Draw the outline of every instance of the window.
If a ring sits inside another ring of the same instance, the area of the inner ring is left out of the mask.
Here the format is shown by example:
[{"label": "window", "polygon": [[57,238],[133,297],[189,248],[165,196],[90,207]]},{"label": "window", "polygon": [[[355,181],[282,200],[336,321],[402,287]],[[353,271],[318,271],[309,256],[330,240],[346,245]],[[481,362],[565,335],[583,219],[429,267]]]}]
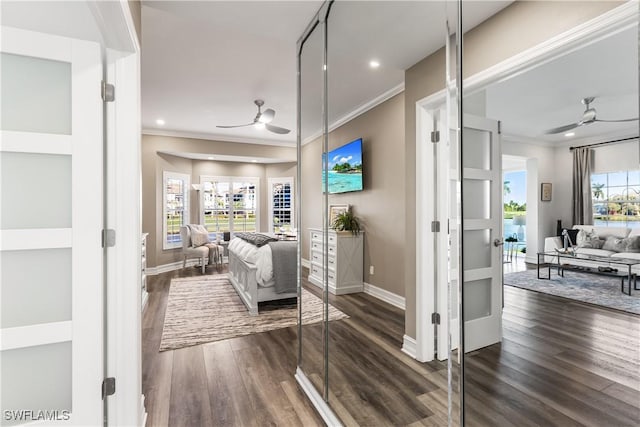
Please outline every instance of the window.
[{"label": "window", "polygon": [[629,170],[616,172],[596,174],[591,174],[591,182],[593,205],[594,225],[605,226],[640,227],[640,170]]},{"label": "window", "polygon": [[190,175],[164,171],[163,176],[163,215],[164,219],[163,230],[163,249],[169,249],[179,247],[182,245],[180,234],[180,227],[188,223],[189,215],[189,208],[188,193],[190,185]]},{"label": "window", "polygon": [[287,177],[285,178],[269,178],[269,232],[276,232],[290,230],[295,226],[294,219],[293,184],[293,178]]},{"label": "window", "polygon": [[258,231],[259,217],[258,212],[259,200],[258,195],[259,179],[251,177],[221,177],[201,176],[200,180],[201,186],[201,213],[202,222],[209,232],[211,239],[215,239],[219,233],[228,232],[253,232]]}]

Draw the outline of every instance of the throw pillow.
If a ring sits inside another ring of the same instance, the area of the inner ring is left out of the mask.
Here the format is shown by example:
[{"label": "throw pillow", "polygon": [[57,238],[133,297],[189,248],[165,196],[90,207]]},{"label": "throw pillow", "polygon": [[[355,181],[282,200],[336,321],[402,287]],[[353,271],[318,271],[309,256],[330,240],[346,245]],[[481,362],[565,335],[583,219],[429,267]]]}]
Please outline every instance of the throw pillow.
[{"label": "throw pillow", "polygon": [[198,247],[210,243],[209,235],[207,230],[203,225],[191,224],[189,226],[191,234],[191,239],[192,247]]},{"label": "throw pillow", "polygon": [[[563,231],[564,233],[565,229],[568,233],[569,239],[571,240],[571,244],[576,245],[578,232],[581,230],[576,229],[572,229],[564,228]],[[563,243],[564,241],[564,239],[562,235],[561,240]]]},{"label": "throw pillow", "polygon": [[599,237],[594,231],[589,232],[583,229],[578,231],[577,238],[577,246],[580,248],[589,248],[598,249],[602,248],[605,242],[601,239]]},{"label": "throw pillow", "polygon": [[626,239],[615,237],[610,235],[606,240],[602,248],[603,249],[612,251],[617,252],[625,252],[627,245]]},{"label": "throw pillow", "polygon": [[633,236],[625,239],[626,243],[626,248],[624,252],[635,253],[640,253],[640,236]]}]

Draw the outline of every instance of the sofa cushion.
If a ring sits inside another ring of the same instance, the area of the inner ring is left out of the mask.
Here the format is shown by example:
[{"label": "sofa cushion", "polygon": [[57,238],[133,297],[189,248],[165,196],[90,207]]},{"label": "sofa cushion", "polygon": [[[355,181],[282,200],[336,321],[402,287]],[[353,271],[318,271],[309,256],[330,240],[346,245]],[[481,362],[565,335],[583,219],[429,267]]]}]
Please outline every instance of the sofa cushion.
[{"label": "sofa cushion", "polygon": [[640,236],[640,228],[632,228],[628,236],[628,237],[639,236]]},{"label": "sofa cushion", "polygon": [[640,253],[620,252],[622,253],[616,253],[612,255],[611,256],[612,259],[626,259],[639,260],[640,262]]},{"label": "sofa cushion", "polygon": [[603,249],[608,250],[616,252],[623,252],[626,250],[627,242],[625,238],[621,238],[612,236],[608,236],[602,248]]},{"label": "sofa cushion", "polygon": [[590,225],[574,225],[573,229],[584,230],[588,232],[595,232],[601,239],[605,239],[611,236],[620,238],[624,238],[628,236],[631,230],[626,227],[601,227]]},{"label": "sofa cushion", "polygon": [[579,248],[575,250],[577,254],[595,255],[597,256],[610,257],[617,252],[603,249],[583,248]]},{"label": "sofa cushion", "polygon": [[577,240],[576,245],[580,248],[584,247],[585,248],[601,249],[604,244],[604,240],[600,239],[598,235],[594,232],[589,232],[583,229],[580,229],[577,235]]},{"label": "sofa cushion", "polygon": [[628,237],[625,239],[626,243],[626,247],[624,251],[624,252],[633,253],[640,253],[640,235],[636,235]]}]

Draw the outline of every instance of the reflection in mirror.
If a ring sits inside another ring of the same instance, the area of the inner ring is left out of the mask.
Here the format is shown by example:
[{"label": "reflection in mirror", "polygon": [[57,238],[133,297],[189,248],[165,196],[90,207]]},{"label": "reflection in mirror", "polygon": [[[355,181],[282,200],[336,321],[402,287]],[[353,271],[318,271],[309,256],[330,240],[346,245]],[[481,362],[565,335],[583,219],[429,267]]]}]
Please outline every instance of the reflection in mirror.
[{"label": "reflection in mirror", "polygon": [[[317,232],[315,236],[309,234],[310,212],[321,212],[322,206],[320,181],[319,181],[321,157],[321,152],[317,150],[311,153],[308,148],[315,145],[305,144],[298,159],[299,179],[300,183],[298,197],[300,207],[313,207],[301,211],[298,217],[300,245],[302,259],[310,260],[309,268],[299,267],[301,289],[299,309],[301,320],[299,324],[299,366],[319,394],[323,395],[325,391],[325,372],[324,341],[325,327],[322,289],[308,283],[307,278],[312,271],[322,270],[322,242],[321,233]],[[323,118],[324,82],[324,44],[322,24],[317,24],[303,43],[299,57],[300,65],[299,86],[300,106],[299,116],[300,130],[299,139],[304,144],[307,140],[321,140]],[[306,171],[318,169],[316,176],[310,176]],[[318,246],[315,251],[311,248],[312,243]]]},{"label": "reflection in mirror", "polygon": [[[329,156],[329,168],[336,180],[348,181],[362,175],[362,188],[347,188],[347,192],[332,191],[330,184],[329,205],[349,205],[352,213],[359,219],[362,229],[357,235],[347,232],[330,232],[329,272],[336,278],[329,281],[329,303],[350,317],[329,322],[329,404],[345,425],[447,425],[448,381],[446,339],[440,358],[433,353],[434,327],[430,322],[436,291],[425,284],[433,281],[433,268],[425,272],[424,288],[417,289],[414,273],[406,273],[416,269],[416,228],[408,223],[416,222],[415,182],[418,167],[415,154],[416,102],[445,87],[444,58],[446,6],[444,2],[365,2],[334,2],[328,18],[329,150],[334,154],[354,140],[362,139],[362,151]],[[415,343],[418,319],[430,328],[430,350],[418,354]],[[417,313],[416,294],[423,295],[432,308]],[[433,187],[425,188],[425,203],[433,204]],[[443,111],[436,126],[442,126],[447,114]],[[431,171],[434,160],[430,159],[431,165],[419,168]],[[446,277],[446,268],[439,272]],[[340,174],[346,168],[349,174]]]},{"label": "reflection in mirror", "polygon": [[[475,26],[467,20],[473,15],[465,9],[463,101],[461,159],[464,168],[462,183],[463,238],[462,247],[464,338],[464,419],[468,425],[525,425],[533,420],[540,425],[566,425],[596,423],[600,425],[637,425],[638,399],[630,400],[610,390],[624,390],[636,395],[640,378],[637,370],[617,377],[614,372],[622,366],[637,366],[640,360],[638,335],[629,332],[640,324],[636,315],[623,312],[628,295],[621,292],[621,278],[603,275],[593,254],[615,256],[615,252],[583,247],[576,249],[586,258],[582,271],[575,271],[575,258],[559,256],[554,249],[563,247],[556,228],[587,224],[601,237],[621,233],[620,238],[636,233],[640,225],[640,212],[633,207],[639,201],[633,180],[639,174],[638,112],[638,3],[582,2],[516,2],[507,5],[497,15]],[[540,258],[551,261],[550,279],[537,279],[537,255],[548,250],[552,256]],[[579,150],[588,150],[592,159],[579,168]],[[552,194],[542,196],[541,183],[552,183]],[[603,303],[603,295],[610,295],[617,302]],[[564,16],[562,21],[549,21],[548,16]]]}]

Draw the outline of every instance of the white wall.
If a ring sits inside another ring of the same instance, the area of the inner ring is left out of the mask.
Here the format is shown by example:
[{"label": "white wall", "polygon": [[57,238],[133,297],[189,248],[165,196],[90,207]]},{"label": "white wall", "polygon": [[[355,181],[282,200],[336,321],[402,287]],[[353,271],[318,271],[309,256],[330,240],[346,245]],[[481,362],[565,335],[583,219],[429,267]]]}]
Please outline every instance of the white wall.
[{"label": "white wall", "polygon": [[[558,195],[556,180],[556,168],[555,163],[556,149],[549,147],[516,141],[511,139],[503,138],[502,145],[502,154],[526,158],[527,170],[527,237],[527,262],[537,263],[536,253],[544,247],[544,238],[556,234],[556,220],[562,218],[558,217],[557,208],[560,199]],[[543,182],[553,183],[553,191],[552,202],[540,202],[540,185]],[[530,216],[537,214],[538,221],[531,221]],[[571,164],[569,163],[568,175],[570,180],[570,170]]]}]

